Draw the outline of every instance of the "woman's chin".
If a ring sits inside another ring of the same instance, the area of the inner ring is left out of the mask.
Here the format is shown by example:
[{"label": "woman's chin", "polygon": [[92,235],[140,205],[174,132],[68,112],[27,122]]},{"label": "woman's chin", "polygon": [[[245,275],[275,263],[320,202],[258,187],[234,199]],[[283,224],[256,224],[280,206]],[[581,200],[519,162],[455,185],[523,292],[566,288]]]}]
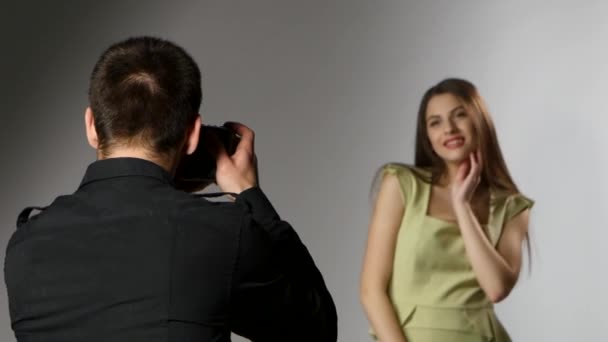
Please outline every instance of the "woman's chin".
[{"label": "woman's chin", "polygon": [[443,160],[448,164],[453,164],[458,165],[468,160],[469,156],[470,153],[467,153],[463,151],[452,151],[452,153],[447,153],[443,156]]}]

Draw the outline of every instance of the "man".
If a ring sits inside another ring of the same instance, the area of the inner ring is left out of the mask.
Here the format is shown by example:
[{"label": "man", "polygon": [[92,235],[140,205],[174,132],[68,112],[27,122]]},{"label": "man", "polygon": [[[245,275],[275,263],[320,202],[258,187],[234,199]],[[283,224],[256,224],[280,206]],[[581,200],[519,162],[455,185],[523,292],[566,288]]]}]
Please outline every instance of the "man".
[{"label": "man", "polygon": [[97,150],[98,160],[89,166],[82,182],[74,194],[59,197],[39,214],[29,218],[30,207],[19,216],[18,228],[9,242],[5,262],[5,279],[8,291],[12,327],[19,342],[40,341],[147,341],[230,341],[231,331],[254,341],[337,341],[335,306],[320,274],[307,250],[289,224],[281,220],[257,184],[253,132],[242,124],[230,123],[225,126],[241,135],[235,154],[229,155],[220,147],[215,149],[217,163],[216,182],[223,192],[234,194],[234,202],[211,202],[175,188],[173,178],[181,157],[195,151],[199,138],[201,119],[198,113],[201,101],[200,71],[192,58],[181,48],[167,41],[148,37],[130,38],[112,46],[98,60],[91,77],[89,94],[90,106],[85,112],[86,133],[89,144]]}]

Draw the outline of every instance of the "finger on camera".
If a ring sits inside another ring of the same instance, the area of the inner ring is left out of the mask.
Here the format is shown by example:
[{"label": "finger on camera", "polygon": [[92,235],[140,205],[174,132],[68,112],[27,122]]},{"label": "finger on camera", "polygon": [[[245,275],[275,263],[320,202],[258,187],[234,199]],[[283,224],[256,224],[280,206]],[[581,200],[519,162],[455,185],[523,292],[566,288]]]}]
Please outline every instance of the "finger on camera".
[{"label": "finger on camera", "polygon": [[241,136],[240,142],[237,146],[237,149],[245,149],[253,154],[254,151],[254,146],[255,134],[253,130],[247,126],[243,124],[236,122],[226,122],[223,126],[232,130]]}]

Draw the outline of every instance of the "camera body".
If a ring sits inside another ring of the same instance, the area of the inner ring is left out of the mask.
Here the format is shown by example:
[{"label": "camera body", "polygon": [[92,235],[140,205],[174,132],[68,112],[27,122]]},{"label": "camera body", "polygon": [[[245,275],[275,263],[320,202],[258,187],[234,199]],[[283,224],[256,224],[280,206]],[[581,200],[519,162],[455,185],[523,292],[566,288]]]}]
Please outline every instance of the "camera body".
[{"label": "camera body", "polygon": [[215,182],[216,164],[216,160],[213,154],[208,150],[212,147],[207,146],[207,142],[211,139],[222,145],[228,155],[233,155],[240,140],[240,136],[233,131],[225,127],[217,126],[201,125],[199,142],[195,151],[190,155],[185,155],[180,162],[176,171],[175,181],[176,187],[186,190],[190,190],[204,187]]}]

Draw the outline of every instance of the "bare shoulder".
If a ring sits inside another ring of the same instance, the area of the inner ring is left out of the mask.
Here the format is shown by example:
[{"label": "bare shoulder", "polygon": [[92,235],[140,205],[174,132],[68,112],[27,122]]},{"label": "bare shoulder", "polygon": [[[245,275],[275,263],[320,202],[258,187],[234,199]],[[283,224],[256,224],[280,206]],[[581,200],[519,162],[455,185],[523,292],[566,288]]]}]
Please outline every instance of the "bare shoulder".
[{"label": "bare shoulder", "polygon": [[386,172],[388,173],[384,173],[380,181],[379,189],[378,194],[378,199],[383,198],[390,198],[395,199],[395,198],[399,199],[401,196],[401,183],[398,174],[390,172]]}]

